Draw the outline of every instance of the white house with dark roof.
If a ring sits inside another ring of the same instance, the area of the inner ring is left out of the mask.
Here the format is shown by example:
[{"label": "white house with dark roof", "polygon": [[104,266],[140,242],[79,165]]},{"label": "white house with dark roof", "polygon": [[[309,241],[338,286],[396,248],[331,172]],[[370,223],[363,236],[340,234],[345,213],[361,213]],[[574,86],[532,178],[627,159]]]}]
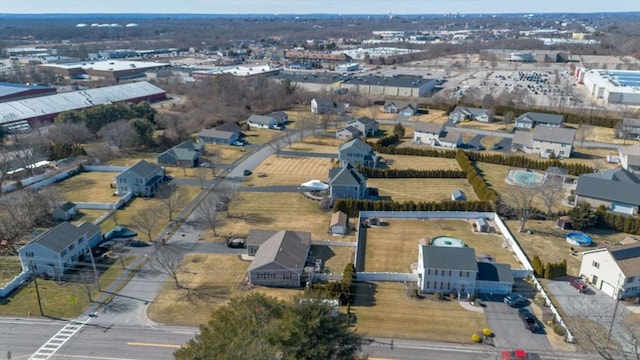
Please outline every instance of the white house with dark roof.
[{"label": "white house with dark roof", "polygon": [[101,232],[99,227],[89,222],[76,226],[68,222],[64,222],[41,234],[18,250],[23,271],[30,271],[35,275],[43,275],[51,277],[57,277],[61,275],[87,256],[90,249],[98,245],[101,240]]},{"label": "white house with dark roof", "polygon": [[201,156],[204,151],[204,144],[195,142],[191,140],[187,140],[157,155],[156,160],[159,164],[173,166],[196,167],[199,165]]},{"label": "white house with dark roof", "polygon": [[146,160],[142,160],[116,176],[116,185],[118,193],[121,195],[131,192],[135,196],[140,196],[147,197],[152,196],[164,180],[164,169],[157,165],[146,161]]},{"label": "white house with dark roof", "polygon": [[72,219],[77,213],[77,207],[75,203],[67,201],[54,209],[52,216],[55,221],[67,221]]},{"label": "white house with dark roof", "polygon": [[596,208],[603,205],[614,212],[631,215],[637,215],[640,205],[640,179],[639,174],[620,168],[594,173],[579,175],[577,186],[575,191],[576,199],[576,203],[583,202],[589,203],[592,207]]},{"label": "white house with dark roof", "polygon": [[492,122],[493,118],[490,111],[481,108],[477,108],[460,106],[456,106],[456,107],[449,115],[449,119],[454,123],[458,123],[465,120],[469,121]]},{"label": "white house with dark roof", "polygon": [[417,144],[425,144],[433,146],[438,144],[438,140],[444,132],[444,126],[443,124],[427,122],[417,122],[414,126],[414,133],[413,142]]},{"label": "white house with dark roof", "polygon": [[371,118],[365,116],[360,118],[347,121],[347,127],[351,126],[357,129],[366,136],[374,136],[379,129],[379,125],[377,121]]},{"label": "white house with dark roof", "polygon": [[311,101],[311,112],[315,114],[331,114],[340,112],[340,106],[330,98],[313,98]]},{"label": "white house with dark roof", "polygon": [[253,114],[248,118],[247,123],[250,128],[267,129],[273,129],[279,125],[279,123],[277,119],[271,116],[267,115],[259,115]]},{"label": "white house with dark roof", "polygon": [[594,286],[606,294],[616,299],[636,296],[640,295],[640,243],[637,242],[629,244],[616,246],[588,251],[582,253],[582,259],[580,269],[580,276],[584,277]]},{"label": "white house with dark roof", "polygon": [[417,111],[417,106],[415,102],[406,101],[398,100],[387,100],[383,106],[383,113],[392,113],[399,114],[403,116],[408,117],[415,115]]},{"label": "white house with dark roof", "polygon": [[531,129],[537,126],[542,126],[558,128],[561,127],[564,121],[564,117],[561,115],[533,112],[528,112],[519,116],[515,120],[515,127],[518,129]]},{"label": "white house with dark roof", "polygon": [[619,148],[619,161],[622,167],[627,170],[636,172],[640,172],[640,144],[635,144],[633,145]]},{"label": "white house with dark roof", "polygon": [[620,125],[618,132],[618,137],[628,139],[640,139],[640,119],[632,118],[623,118]]},{"label": "white house with dark roof", "polygon": [[235,123],[231,122],[227,122],[211,129],[204,129],[199,132],[198,136],[201,143],[210,143],[217,144],[228,145],[232,144],[240,138],[241,132],[241,127]]},{"label": "white house with dark roof", "polygon": [[367,196],[366,176],[361,173],[349,163],[344,163],[343,166],[331,168],[329,172],[329,186],[331,203],[333,204],[335,200],[340,198],[357,199],[365,199]]},{"label": "white house with dark roof", "polygon": [[302,287],[307,280],[304,271],[311,244],[311,233],[307,232],[282,230],[276,232],[264,240],[255,253],[254,258],[247,272],[249,283],[256,285],[260,285],[278,287]]},{"label": "white house with dark roof", "polygon": [[352,126],[348,126],[345,128],[343,128],[336,131],[336,139],[349,140],[355,139],[360,137],[363,134],[358,129]]},{"label": "white house with dark roof", "polygon": [[528,154],[537,154],[542,157],[549,158],[553,153],[556,158],[569,158],[572,153],[576,130],[569,128],[555,128],[543,126],[534,128],[533,131],[521,130],[516,130],[512,142],[512,151],[521,151]]},{"label": "white house with dark roof", "polygon": [[437,140],[437,145],[444,147],[451,148],[455,148],[459,147],[462,143],[462,135],[459,131],[451,130],[446,130]]},{"label": "white house with dark roof", "polygon": [[354,166],[376,167],[377,163],[377,156],[370,145],[357,138],[342,144],[341,144],[338,150],[338,159],[341,164],[348,163]]}]

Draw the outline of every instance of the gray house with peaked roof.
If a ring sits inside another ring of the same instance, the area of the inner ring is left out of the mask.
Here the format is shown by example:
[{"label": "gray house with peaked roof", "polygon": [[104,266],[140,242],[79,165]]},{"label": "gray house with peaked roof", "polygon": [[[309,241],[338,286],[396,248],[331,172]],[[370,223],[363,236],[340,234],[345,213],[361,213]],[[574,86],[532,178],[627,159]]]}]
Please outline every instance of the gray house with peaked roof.
[{"label": "gray house with peaked roof", "polygon": [[340,112],[340,108],[336,102],[329,98],[314,98],[311,102],[311,112],[315,114],[331,114]]},{"label": "gray house with peaked roof", "polygon": [[564,121],[564,117],[561,115],[533,112],[528,112],[519,116],[515,120],[515,127],[519,129],[529,129],[534,128],[537,126],[544,126],[557,128],[561,127]]},{"label": "gray house with peaked roof", "polygon": [[640,119],[630,118],[623,118],[620,124],[618,132],[618,137],[628,139],[632,138],[635,139],[640,139]]},{"label": "gray house with peaked roof", "polygon": [[336,137],[337,139],[350,140],[357,138],[363,134],[358,129],[352,126],[348,126],[345,128],[343,128],[336,131]]},{"label": "gray house with peaked roof", "polygon": [[418,268],[418,287],[422,293],[430,293],[441,292],[448,295],[454,288],[460,295],[475,294],[476,288],[476,279],[478,271],[478,267],[474,249],[466,247],[443,247],[431,245],[419,245]]},{"label": "gray house with peaked roof", "polygon": [[640,177],[636,174],[622,168],[618,168],[600,172],[580,175],[575,192],[576,198],[576,203],[583,202],[589,203],[592,207],[596,208],[602,205],[615,212],[632,215],[637,215],[640,205]]},{"label": "gray house with peaked roof", "polygon": [[377,163],[377,156],[370,145],[359,139],[354,139],[341,145],[338,150],[338,157],[341,164],[348,163],[354,166],[376,167]]},{"label": "gray house with peaked roof", "polygon": [[304,270],[311,244],[311,233],[305,232],[281,230],[272,235],[268,238],[260,245],[248,270],[248,279],[251,284],[278,287],[302,287],[307,280]]},{"label": "gray house with peaked roof", "polygon": [[398,100],[387,100],[383,106],[383,112],[388,113],[394,113],[402,115],[408,117],[415,115],[417,110],[417,106],[415,102],[406,101]]},{"label": "gray house with peaked roof", "polygon": [[259,115],[253,114],[248,118],[247,122],[250,128],[255,128],[272,129],[278,125],[279,123],[277,119],[271,116],[267,115]]},{"label": "gray house with peaked roof", "polygon": [[228,122],[211,129],[202,129],[198,135],[201,143],[208,143],[228,145],[232,144],[240,138],[241,132],[241,128],[236,123]]},{"label": "gray house with peaked roof", "polygon": [[379,125],[377,121],[371,118],[364,116],[366,117],[361,117],[357,119],[349,120],[347,123],[347,127],[351,126],[357,129],[366,136],[374,136],[379,129]]},{"label": "gray house with peaked roof", "polygon": [[98,245],[101,239],[101,232],[99,227],[89,222],[76,226],[68,222],[64,222],[41,234],[18,250],[23,271],[30,271],[35,275],[44,275],[50,277],[57,278],[73,267],[79,262],[85,260],[89,250]]},{"label": "gray house with peaked roof", "polygon": [[444,131],[444,125],[439,123],[423,122],[417,122],[414,126],[414,133],[413,142],[417,144],[427,144],[432,146],[438,144],[438,140]]},{"label": "gray house with peaked roof", "polygon": [[53,210],[52,216],[55,221],[67,221],[72,219],[77,213],[77,207],[75,203],[69,201],[60,205]]},{"label": "gray house with peaked roof", "polygon": [[470,121],[491,122],[493,118],[490,111],[481,108],[477,108],[460,106],[456,106],[456,107],[449,115],[449,119],[454,123],[458,123],[466,120]]},{"label": "gray house with peaked roof", "polygon": [[142,160],[116,176],[116,185],[118,193],[121,195],[131,192],[135,196],[140,196],[147,197],[152,196],[164,180],[164,169],[157,165],[146,161],[146,160]]},{"label": "gray house with peaked roof", "polygon": [[335,167],[329,170],[329,181],[330,197],[332,205],[337,198],[364,199],[367,197],[366,177],[348,162],[341,167]]},{"label": "gray house with peaked roof", "polygon": [[201,156],[204,151],[204,144],[195,142],[191,140],[187,140],[158,155],[156,159],[159,164],[174,166],[197,167],[200,161]]},{"label": "gray house with peaked roof", "polygon": [[521,130],[516,130],[512,142],[512,151],[521,151],[530,154],[537,154],[542,157],[549,158],[553,153],[556,158],[567,158],[571,156],[573,148],[573,144],[575,139],[576,130],[569,128],[557,128],[542,126],[534,128],[533,131]]}]

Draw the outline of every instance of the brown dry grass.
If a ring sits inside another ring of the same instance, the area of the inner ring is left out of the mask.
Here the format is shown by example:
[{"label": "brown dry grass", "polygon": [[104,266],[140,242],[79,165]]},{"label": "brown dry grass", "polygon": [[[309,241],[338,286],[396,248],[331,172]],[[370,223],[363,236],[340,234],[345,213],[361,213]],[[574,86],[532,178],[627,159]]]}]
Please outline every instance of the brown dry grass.
[{"label": "brown dry grass", "polygon": [[0,256],[0,286],[5,286],[3,285],[10,281],[21,272],[22,268],[19,256]]},{"label": "brown dry grass", "polygon": [[331,160],[327,158],[309,157],[292,157],[271,155],[254,170],[255,175],[262,173],[268,175],[265,177],[252,176],[246,184],[250,186],[285,185],[299,185],[307,181],[314,179],[318,179],[323,181],[327,181],[329,171],[332,166]]},{"label": "brown dry grass", "polygon": [[329,154],[335,154],[337,158],[338,151],[338,147],[346,141],[338,139],[323,137],[305,137],[303,142],[294,143],[290,147],[286,147],[285,150],[308,152],[322,153]]},{"label": "brown dry grass", "polygon": [[344,247],[317,245],[312,245],[310,251],[310,255],[322,259],[323,263],[324,269],[330,273],[338,275],[342,273],[346,265],[354,262],[354,247]]},{"label": "brown dry grass", "polygon": [[282,130],[265,129],[251,129],[242,132],[245,135],[244,140],[248,141],[249,144],[258,144],[262,145],[272,140],[276,136],[281,136],[286,134]]},{"label": "brown dry grass", "polygon": [[450,200],[452,191],[456,189],[460,189],[465,192],[468,200],[478,200],[472,188],[469,184],[466,179],[416,178],[398,179],[372,178],[367,181],[367,186],[378,188],[380,197],[383,198],[390,197],[392,200],[400,202],[411,201],[437,201]]},{"label": "brown dry grass", "polygon": [[113,195],[115,190],[110,187],[118,173],[114,172],[83,172],[56,184],[55,188],[59,191],[61,198],[67,201],[80,202],[95,202],[112,203],[117,201],[119,197]]},{"label": "brown dry grass", "polygon": [[415,156],[405,155],[400,155],[382,154],[383,157],[390,168],[397,169],[446,169],[459,170],[460,168],[456,160],[455,159],[434,157]]},{"label": "brown dry grass", "polygon": [[[225,145],[205,144],[205,152],[206,150],[205,158],[213,162],[217,163],[230,164],[246,153],[242,151],[242,147],[233,146]],[[212,154],[217,154],[215,156]]]},{"label": "brown dry grass", "polygon": [[154,321],[166,324],[188,326],[197,326],[207,322],[211,313],[219,307],[227,303],[231,297],[245,295],[254,292],[261,292],[285,300],[290,299],[294,296],[300,294],[301,290],[280,289],[263,287],[243,288],[243,284],[250,261],[242,261],[237,255],[213,254],[187,254],[183,260],[178,277],[183,286],[196,290],[190,294],[184,289],[176,289],[173,281],[169,280],[164,284],[155,300],[148,308],[147,315]]},{"label": "brown dry grass", "polygon": [[[545,262],[560,262],[565,258],[567,261],[567,271],[569,275],[578,276],[581,260],[581,256],[572,256],[570,252],[571,247],[577,248],[577,247],[566,242],[566,234],[573,231],[562,230],[555,227],[555,221],[551,220],[545,221],[529,220],[526,224],[526,229],[532,230],[532,234],[522,233],[518,233],[519,225],[519,221],[504,221],[518,241],[521,247],[531,260],[536,254]],[[613,243],[619,242],[627,236],[634,236],[629,234],[599,229],[594,229],[586,233],[591,237],[595,244],[603,244],[605,241]],[[584,251],[595,248],[595,245],[591,247],[579,248],[577,250]]]},{"label": "brown dry grass", "polygon": [[510,124],[506,125],[501,121],[494,122],[488,123],[473,121],[464,121],[457,124],[456,127],[465,128],[469,128],[485,130],[490,131],[504,131],[506,132],[511,130],[514,126],[514,124]]},{"label": "brown dry grass", "polygon": [[102,210],[84,209],[80,209],[79,208],[77,217],[75,218],[74,223],[78,224],[84,222],[93,222],[103,215],[108,211],[106,210]]},{"label": "brown dry grass", "polygon": [[418,246],[422,238],[428,239],[442,235],[451,236],[461,239],[470,247],[475,249],[476,254],[486,253],[492,255],[498,262],[507,263],[515,268],[519,268],[520,264],[510,251],[501,247],[504,241],[503,236],[473,233],[471,223],[461,220],[429,220],[405,219],[383,219],[390,225],[379,227],[374,227],[367,230],[367,244],[365,258],[365,271],[407,272],[411,270],[410,265],[418,261]]},{"label": "brown dry grass", "polygon": [[231,217],[227,218],[225,213],[218,213],[220,224],[217,230],[219,237],[213,238],[208,231],[202,239],[221,241],[224,237],[232,235],[246,235],[251,228],[305,231],[311,232],[313,240],[331,239],[341,241],[355,241],[354,234],[347,236],[333,236],[328,233],[328,226],[330,221],[331,213],[320,210],[317,202],[306,198],[302,195],[297,193],[276,193],[240,192],[233,200],[230,210]]},{"label": "brown dry grass", "polygon": [[407,290],[404,284],[398,283],[358,283],[355,298],[355,305],[351,307],[351,312],[355,314],[357,331],[370,337],[414,339],[460,343],[470,343],[471,334],[488,326],[484,313],[466,311],[456,301],[438,301],[427,299],[420,300],[410,299],[407,295]]},{"label": "brown dry grass", "polygon": [[[616,138],[615,133],[616,135],[615,129],[611,128],[596,126],[592,126],[593,129],[590,134],[586,137],[585,141],[594,142],[608,143],[615,144],[631,144],[635,142],[623,139]],[[564,126],[577,129],[580,126],[577,124],[565,123]],[[575,141],[578,142],[578,140]]]}]

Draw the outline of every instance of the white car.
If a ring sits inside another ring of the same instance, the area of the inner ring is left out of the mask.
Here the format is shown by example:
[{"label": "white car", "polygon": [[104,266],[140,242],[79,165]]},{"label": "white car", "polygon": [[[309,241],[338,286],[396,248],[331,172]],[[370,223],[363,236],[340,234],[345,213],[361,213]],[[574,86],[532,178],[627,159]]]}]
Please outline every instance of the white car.
[{"label": "white car", "polygon": [[304,183],[299,186],[304,190],[314,191],[318,191],[327,190],[329,187],[329,185],[319,180],[311,180],[309,181]]}]

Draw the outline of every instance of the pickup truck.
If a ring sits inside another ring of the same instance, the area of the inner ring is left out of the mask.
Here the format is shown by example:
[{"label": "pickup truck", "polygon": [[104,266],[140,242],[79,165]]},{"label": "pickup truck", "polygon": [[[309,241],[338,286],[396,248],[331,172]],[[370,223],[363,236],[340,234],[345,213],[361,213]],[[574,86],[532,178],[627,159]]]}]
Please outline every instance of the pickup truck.
[{"label": "pickup truck", "polygon": [[537,319],[534,314],[532,314],[529,310],[525,308],[521,308],[520,310],[519,308],[519,315],[522,320],[524,324],[526,329],[532,331],[530,332],[534,333],[538,332],[540,328]]}]

